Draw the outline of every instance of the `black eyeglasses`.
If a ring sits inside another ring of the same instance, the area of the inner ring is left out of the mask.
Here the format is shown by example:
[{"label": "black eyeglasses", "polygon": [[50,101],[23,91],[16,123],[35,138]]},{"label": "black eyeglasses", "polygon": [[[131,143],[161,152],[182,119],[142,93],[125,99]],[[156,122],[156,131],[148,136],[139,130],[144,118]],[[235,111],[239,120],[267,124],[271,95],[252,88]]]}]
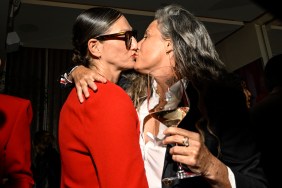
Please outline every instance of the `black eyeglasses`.
[{"label": "black eyeglasses", "polygon": [[136,40],[137,36],[137,31],[135,30],[131,30],[133,31],[129,31],[117,33],[106,35],[102,35],[95,37],[95,39],[103,41],[106,40],[124,40],[125,42],[126,48],[128,51],[131,47],[132,39],[133,36]]}]

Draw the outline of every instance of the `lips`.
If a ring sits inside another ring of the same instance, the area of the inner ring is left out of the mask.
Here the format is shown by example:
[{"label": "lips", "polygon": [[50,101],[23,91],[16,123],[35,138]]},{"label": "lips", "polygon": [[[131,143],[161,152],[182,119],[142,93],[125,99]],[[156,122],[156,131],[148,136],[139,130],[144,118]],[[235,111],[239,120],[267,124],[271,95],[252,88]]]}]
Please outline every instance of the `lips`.
[{"label": "lips", "polygon": [[136,60],[138,56],[138,55],[139,54],[135,53],[131,56],[135,59],[133,60],[136,61]]}]

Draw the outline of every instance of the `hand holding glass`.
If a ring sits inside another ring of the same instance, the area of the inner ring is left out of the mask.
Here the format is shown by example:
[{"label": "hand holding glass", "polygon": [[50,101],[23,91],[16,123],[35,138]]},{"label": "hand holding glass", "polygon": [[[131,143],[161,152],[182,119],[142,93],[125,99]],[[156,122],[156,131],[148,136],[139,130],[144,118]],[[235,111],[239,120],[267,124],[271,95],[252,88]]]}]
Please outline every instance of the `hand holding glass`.
[{"label": "hand holding glass", "polygon": [[[179,79],[174,71],[173,67],[167,66],[169,67],[161,67],[152,71],[148,75],[148,92],[147,103],[149,114],[154,118],[168,127],[173,126],[177,127],[188,112],[190,107],[190,102],[185,90],[188,83],[188,81],[184,79]],[[165,184],[170,184],[173,180],[194,177],[200,175],[190,172],[186,172],[182,167],[180,162],[178,165],[178,170],[175,177],[169,177],[162,180]]]}]

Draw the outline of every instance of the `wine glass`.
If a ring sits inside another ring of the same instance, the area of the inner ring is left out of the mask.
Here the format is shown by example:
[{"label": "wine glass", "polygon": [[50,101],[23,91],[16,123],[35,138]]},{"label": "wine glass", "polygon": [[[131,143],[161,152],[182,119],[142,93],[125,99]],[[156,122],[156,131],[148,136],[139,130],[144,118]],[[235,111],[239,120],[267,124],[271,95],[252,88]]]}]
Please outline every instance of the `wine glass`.
[{"label": "wine glass", "polygon": [[[170,65],[166,67],[162,67],[155,69],[148,74],[148,83],[147,104],[149,115],[157,120],[161,123],[168,127],[172,126],[177,127],[189,111],[190,107],[190,102],[185,90],[189,80],[183,79],[179,79],[174,70]],[[183,168],[181,163],[178,163],[178,169],[174,177],[168,177],[161,180],[166,184],[170,184],[173,180],[180,179],[188,178],[198,176],[201,174],[196,174],[192,172],[186,172]]]}]

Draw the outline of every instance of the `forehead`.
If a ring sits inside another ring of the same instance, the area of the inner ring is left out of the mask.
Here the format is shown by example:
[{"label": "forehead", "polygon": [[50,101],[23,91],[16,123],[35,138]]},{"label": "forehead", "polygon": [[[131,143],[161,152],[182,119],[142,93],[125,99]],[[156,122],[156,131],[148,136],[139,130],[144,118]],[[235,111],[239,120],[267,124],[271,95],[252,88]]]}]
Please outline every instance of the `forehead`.
[{"label": "forehead", "polygon": [[117,32],[124,31],[132,30],[132,28],[127,19],[123,16],[121,16],[109,29],[107,33],[113,32]]},{"label": "forehead", "polygon": [[156,20],[155,20],[151,22],[147,29],[147,32],[154,33],[154,32],[158,32],[159,31],[158,28],[158,24]]}]

